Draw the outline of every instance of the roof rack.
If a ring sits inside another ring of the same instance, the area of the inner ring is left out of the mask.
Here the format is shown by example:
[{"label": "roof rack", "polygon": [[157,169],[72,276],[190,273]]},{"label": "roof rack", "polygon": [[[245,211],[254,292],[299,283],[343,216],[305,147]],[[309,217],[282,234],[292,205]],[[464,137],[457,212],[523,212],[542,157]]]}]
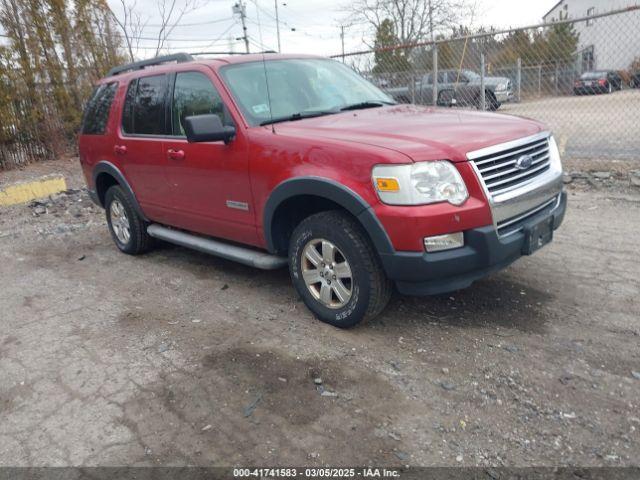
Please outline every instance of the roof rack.
[{"label": "roof rack", "polygon": [[107,76],[114,76],[129,71],[140,70],[150,66],[159,65],[164,63],[173,62],[181,63],[193,61],[194,59],[189,53],[177,53],[171,55],[161,56],[150,59],[119,66],[112,68],[107,74]]},{"label": "roof rack", "polygon": [[196,52],[191,54],[192,56],[213,55],[223,55],[227,56],[236,55],[246,55],[248,54],[244,52],[224,51],[204,51],[200,52]]},{"label": "roof rack", "polygon": [[[240,56],[245,55],[250,55],[251,53],[242,52],[228,51],[204,51],[190,54],[193,56],[210,55],[229,55],[227,56],[238,55]],[[257,52],[253,52],[253,54],[274,54],[279,53],[273,50],[267,50],[265,51]]]}]

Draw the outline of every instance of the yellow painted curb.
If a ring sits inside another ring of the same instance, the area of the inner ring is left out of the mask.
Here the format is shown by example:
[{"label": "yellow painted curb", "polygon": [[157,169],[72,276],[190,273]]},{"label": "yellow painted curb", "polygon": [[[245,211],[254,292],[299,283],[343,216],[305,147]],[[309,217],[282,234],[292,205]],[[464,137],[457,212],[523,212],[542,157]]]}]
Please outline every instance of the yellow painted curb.
[{"label": "yellow painted curb", "polygon": [[36,199],[45,197],[63,191],[67,190],[65,178],[61,176],[44,177],[34,181],[20,183],[6,186],[0,189],[0,206],[6,206],[29,202]]}]

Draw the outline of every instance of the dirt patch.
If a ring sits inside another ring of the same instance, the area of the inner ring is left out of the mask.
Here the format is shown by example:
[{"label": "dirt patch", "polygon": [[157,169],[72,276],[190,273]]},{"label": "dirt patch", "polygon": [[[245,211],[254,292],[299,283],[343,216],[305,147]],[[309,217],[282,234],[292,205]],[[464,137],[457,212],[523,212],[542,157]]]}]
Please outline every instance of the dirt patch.
[{"label": "dirt patch", "polygon": [[[154,453],[165,459],[184,459],[201,465],[223,460],[227,462],[240,461],[249,450],[264,458],[276,458],[284,464],[294,465],[302,459],[311,464],[318,464],[329,459],[337,464],[377,462],[392,463],[399,461],[395,454],[402,444],[390,437],[383,426],[391,418],[385,411],[386,405],[393,404],[401,411],[405,402],[401,393],[385,379],[341,359],[301,359],[283,353],[248,347],[211,353],[203,357],[200,367],[188,372],[180,371],[164,376],[160,382],[146,386],[144,393],[124,406],[128,419],[137,418],[135,430]],[[157,432],[157,418],[177,427],[169,437]],[[358,437],[358,447],[354,450],[351,445],[354,437]],[[327,440],[318,444],[318,436]]]},{"label": "dirt patch", "polygon": [[0,296],[0,437],[0,465],[375,465],[499,466],[636,465],[640,456],[640,393],[639,306],[640,274],[635,259],[640,210],[640,193],[604,179],[594,184],[576,181],[568,185],[569,207],[565,223],[549,246],[464,290],[436,297],[414,298],[396,295],[379,319],[347,332],[317,322],[296,296],[285,271],[262,272],[182,248],[163,245],[143,257],[122,256],[111,242],[101,210],[84,209],[79,218],[67,213],[67,208],[36,215],[28,205],[0,210],[0,262],[4,279]]}]

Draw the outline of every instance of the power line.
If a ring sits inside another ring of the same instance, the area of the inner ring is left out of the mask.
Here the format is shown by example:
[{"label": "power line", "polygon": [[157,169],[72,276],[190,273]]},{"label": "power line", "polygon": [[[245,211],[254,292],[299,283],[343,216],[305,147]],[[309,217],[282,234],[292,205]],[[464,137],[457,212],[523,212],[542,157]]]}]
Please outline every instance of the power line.
[{"label": "power line", "polygon": [[257,41],[250,38],[249,41],[249,42],[255,46],[260,50],[265,51],[271,51],[272,49],[262,43]]},{"label": "power line", "polygon": [[[111,35],[124,39],[128,38],[131,40],[137,40],[158,41],[158,37],[135,36],[131,35],[128,36],[120,33],[114,33]],[[209,39],[200,37],[201,38],[166,38],[165,41],[170,42],[205,42]],[[109,38],[109,36],[102,33],[94,32],[95,36],[103,38]],[[235,20],[231,25],[223,34],[228,32],[228,30],[236,24],[235,19],[232,17],[224,20]],[[11,38],[11,37],[5,34],[0,34],[0,37]]]},{"label": "power line", "polygon": [[[224,44],[229,42],[220,40],[220,38],[230,30],[235,24],[235,23],[230,26],[230,28],[226,31],[219,37],[215,40],[205,45],[189,45],[178,47],[163,47],[159,50],[183,50],[186,48],[192,49],[195,48],[208,48],[216,44]],[[147,46],[137,46],[133,49],[148,50],[157,50],[157,47]],[[12,38],[7,35],[1,34],[0,33],[0,37],[7,38]],[[166,42],[171,42],[171,40],[167,38]],[[206,39],[200,39],[200,41],[206,41]],[[157,40],[156,38],[152,40]]]},{"label": "power line", "polygon": [[[196,26],[213,24],[225,22],[225,21],[233,19],[233,17],[229,17],[229,18],[220,19],[211,21],[196,22],[190,23],[181,23],[175,26],[175,28],[183,27]],[[158,24],[146,24],[146,26],[151,27],[160,27],[158,28],[166,27],[166,25]]]},{"label": "power line", "polygon": [[[279,10],[286,13],[289,17],[293,19],[294,23],[303,24],[306,26],[325,27],[328,25],[322,23],[318,23],[310,21],[305,15],[297,12],[291,8],[290,1],[283,6],[286,7]],[[284,19],[280,21],[284,23]]]},{"label": "power line", "polygon": [[222,39],[222,37],[228,33],[233,27],[237,25],[237,22],[234,18],[234,22],[222,33],[217,37],[216,38],[212,43],[215,43]]}]

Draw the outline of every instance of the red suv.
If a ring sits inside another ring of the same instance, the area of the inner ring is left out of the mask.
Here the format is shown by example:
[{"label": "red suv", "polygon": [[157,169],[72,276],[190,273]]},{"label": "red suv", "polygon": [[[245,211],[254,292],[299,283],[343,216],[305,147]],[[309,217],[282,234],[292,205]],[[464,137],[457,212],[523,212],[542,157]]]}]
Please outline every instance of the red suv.
[{"label": "red suv", "polygon": [[268,54],[201,60],[182,54],[117,67],[100,81],[87,106],[80,138],[80,159],[93,201],[104,207],[112,238],[120,250],[131,255],[147,251],[154,237],[264,269],[289,267],[294,286],[310,310],[322,321],[346,328],[380,313],[388,302],[394,284],[402,294],[429,295],[460,289],[548,243],[563,219],[566,206],[559,152],[553,137],[539,122],[505,115],[394,104],[392,99],[342,63],[320,57]]}]

